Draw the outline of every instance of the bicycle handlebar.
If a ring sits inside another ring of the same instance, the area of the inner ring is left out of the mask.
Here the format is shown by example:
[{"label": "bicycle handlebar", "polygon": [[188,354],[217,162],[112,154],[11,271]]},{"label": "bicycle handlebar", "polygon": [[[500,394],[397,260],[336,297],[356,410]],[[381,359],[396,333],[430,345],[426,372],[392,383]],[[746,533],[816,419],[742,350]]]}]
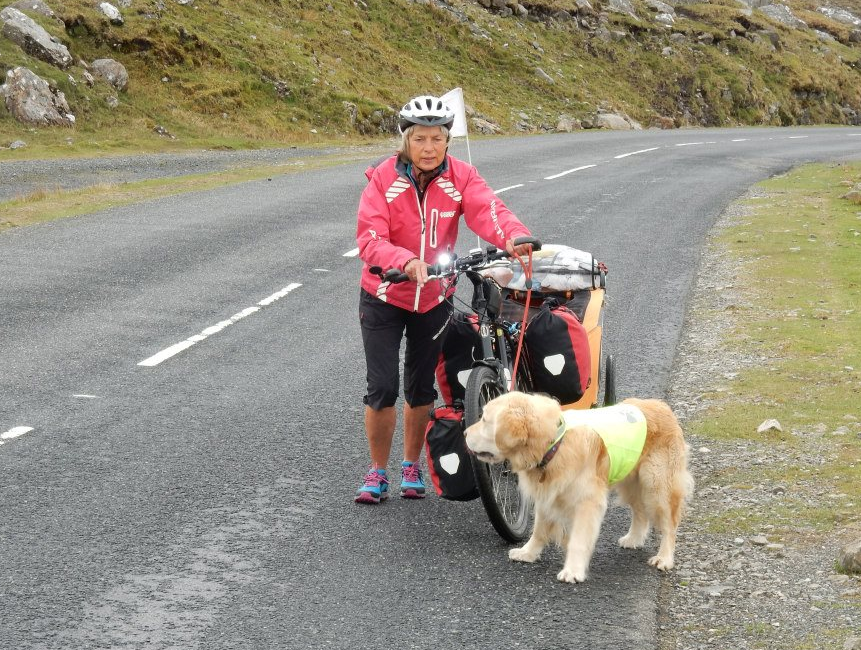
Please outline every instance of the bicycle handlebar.
[{"label": "bicycle handlebar", "polygon": [[[438,279],[451,276],[461,272],[478,268],[496,260],[512,257],[507,251],[499,249],[490,245],[487,249],[473,249],[467,256],[460,258],[455,255],[445,264],[436,263],[428,266],[428,279]],[[383,280],[396,284],[410,280],[407,275],[396,268],[383,272],[381,267],[371,267],[370,271],[379,276]],[[533,237],[518,237],[512,242],[515,247],[524,244],[530,244],[535,252],[541,249],[541,241]]]}]

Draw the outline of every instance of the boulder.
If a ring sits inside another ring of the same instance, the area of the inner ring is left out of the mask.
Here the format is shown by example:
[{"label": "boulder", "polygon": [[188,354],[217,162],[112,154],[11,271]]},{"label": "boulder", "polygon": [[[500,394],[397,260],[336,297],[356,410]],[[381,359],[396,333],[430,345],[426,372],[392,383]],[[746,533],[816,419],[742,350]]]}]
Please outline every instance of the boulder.
[{"label": "boulder", "polygon": [[538,67],[535,70],[535,74],[540,78],[546,82],[550,84],[554,84],[555,83],[554,79],[547,74],[542,68]]},{"label": "boulder", "polygon": [[120,26],[124,24],[124,19],[118,8],[107,2],[101,2],[99,5],[100,12],[108,18],[111,24]]},{"label": "boulder", "polygon": [[759,10],[773,20],[791,28],[800,29],[807,27],[807,23],[796,17],[788,6],[781,4],[772,4],[759,7]]},{"label": "boulder", "polygon": [[8,6],[25,12],[40,14],[50,18],[54,18],[56,13],[42,0],[19,0]]},{"label": "boulder", "polygon": [[614,113],[597,113],[592,120],[592,128],[604,128],[612,130],[631,130],[635,128],[634,125],[622,116]]},{"label": "boulder", "polygon": [[665,3],[660,0],[647,0],[647,5],[653,10],[658,13],[665,13],[675,15],[675,9],[671,6]]},{"label": "boulder", "polygon": [[843,571],[854,574],[861,574],[861,538],[840,550],[839,563]]},{"label": "boulder", "polygon": [[861,28],[861,18],[847,10],[837,7],[826,6],[816,9],[821,13],[835,21],[848,25]]},{"label": "boulder", "polygon": [[63,93],[49,85],[47,81],[38,76],[27,68],[17,67],[7,72],[5,85],[0,86],[0,94],[3,98],[6,107],[14,118],[23,123],[40,126],[50,125],[65,126],[72,126],[75,121]]},{"label": "boulder", "polygon": [[483,118],[476,117],[472,119],[472,125],[478,133],[486,135],[493,135],[500,134],[502,131],[499,126]]},{"label": "boulder", "polygon": [[[840,197],[850,201],[854,203],[861,204],[861,183],[858,183],[846,194]],[[861,558],[858,559],[861,561]]]},{"label": "boulder", "polygon": [[634,7],[630,0],[608,0],[606,7],[607,10],[616,13],[625,14],[637,19]]},{"label": "boulder", "polygon": [[17,44],[23,51],[32,56],[62,69],[67,68],[72,65],[73,60],[67,48],[29,17],[14,7],[6,7],[0,13],[0,33],[8,39]]},{"label": "boulder", "polygon": [[103,79],[119,91],[123,91],[127,89],[129,78],[126,69],[122,64],[112,59],[106,58],[94,60],[90,66],[95,77]]},{"label": "boulder", "polygon": [[582,127],[581,123],[576,119],[566,115],[560,115],[560,116],[555,129],[556,132],[564,132],[569,133],[573,131],[581,129]]}]

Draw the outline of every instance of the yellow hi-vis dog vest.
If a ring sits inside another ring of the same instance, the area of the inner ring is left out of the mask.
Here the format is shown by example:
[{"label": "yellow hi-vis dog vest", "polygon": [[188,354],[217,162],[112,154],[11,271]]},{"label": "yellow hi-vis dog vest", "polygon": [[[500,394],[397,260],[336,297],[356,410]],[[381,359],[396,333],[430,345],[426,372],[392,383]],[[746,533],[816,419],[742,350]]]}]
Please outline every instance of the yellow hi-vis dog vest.
[{"label": "yellow hi-vis dog vest", "polygon": [[625,478],[636,465],[642,453],[646,438],[647,426],[645,417],[639,409],[629,404],[620,404],[615,406],[586,410],[571,409],[563,411],[563,418],[567,428],[585,425],[595,430],[602,439],[610,460],[609,481],[611,485]]}]

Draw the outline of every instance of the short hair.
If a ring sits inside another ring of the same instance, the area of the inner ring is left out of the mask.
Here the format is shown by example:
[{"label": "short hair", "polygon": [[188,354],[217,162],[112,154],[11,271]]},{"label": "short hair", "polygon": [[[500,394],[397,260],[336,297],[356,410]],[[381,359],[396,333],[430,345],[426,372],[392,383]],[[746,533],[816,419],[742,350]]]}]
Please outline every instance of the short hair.
[{"label": "short hair", "polygon": [[[401,142],[397,150],[397,153],[402,154],[406,154],[408,147],[408,140],[417,125],[411,125],[402,132]],[[447,144],[451,139],[450,130],[446,127],[441,125],[438,127],[446,139]]]}]

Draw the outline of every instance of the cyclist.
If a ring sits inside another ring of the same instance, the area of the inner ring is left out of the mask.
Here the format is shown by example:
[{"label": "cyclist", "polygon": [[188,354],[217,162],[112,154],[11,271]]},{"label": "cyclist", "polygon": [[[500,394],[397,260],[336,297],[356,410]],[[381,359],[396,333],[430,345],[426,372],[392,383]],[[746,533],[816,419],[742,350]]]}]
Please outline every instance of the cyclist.
[{"label": "cyclist", "polygon": [[[366,172],[369,181],[360,198],[357,223],[357,242],[364,265],[361,278],[360,321],[367,368],[367,389],[364,415],[371,465],[355,495],[356,503],[378,503],[389,495],[387,469],[396,423],[395,404],[400,390],[399,351],[402,338],[406,332],[403,417],[404,447],[400,493],[404,498],[423,498],[425,487],[419,464],[430,409],[437,395],[434,389],[434,370],[452,310],[438,280],[428,280],[428,266],[455,244],[461,215],[469,228],[486,241],[519,255],[528,254],[529,245],[513,246],[514,239],[531,233],[493,192],[474,167],[447,154],[454,113],[440,98],[425,95],[412,98],[399,112],[399,129],[402,137],[398,152]],[[373,267],[401,269],[411,281],[391,284],[369,270]]]}]

